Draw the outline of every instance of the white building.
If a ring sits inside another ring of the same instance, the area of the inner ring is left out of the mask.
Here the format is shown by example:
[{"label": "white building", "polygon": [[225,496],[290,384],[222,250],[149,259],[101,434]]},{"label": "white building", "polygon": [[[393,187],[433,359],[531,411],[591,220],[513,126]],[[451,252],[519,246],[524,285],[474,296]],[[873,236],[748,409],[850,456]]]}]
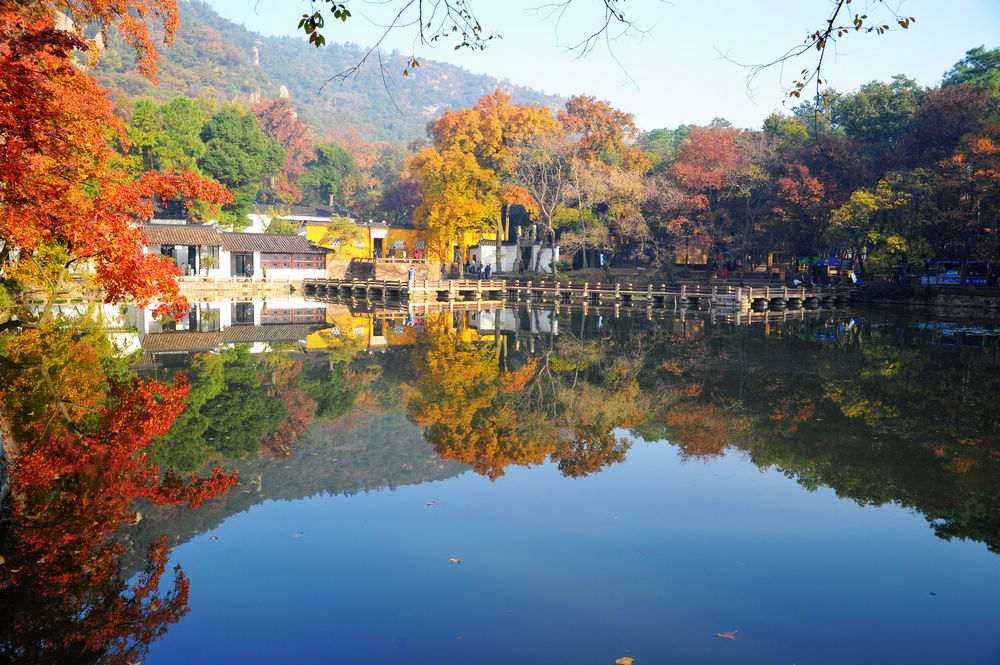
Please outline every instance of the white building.
[{"label": "white building", "polygon": [[[538,258],[538,272],[551,273],[553,264],[553,252],[550,247],[537,243],[529,247],[519,247],[516,243],[502,244],[500,248],[500,261],[497,260],[496,245],[494,240],[482,239],[479,244],[469,248],[470,260],[479,262],[484,265],[491,265],[493,272],[514,273],[518,272],[518,260],[522,259],[525,271],[531,271],[534,266],[536,254]],[[554,253],[555,262],[559,260],[559,248],[557,244]]]},{"label": "white building", "polygon": [[213,277],[262,277],[266,268],[267,277],[300,279],[314,277],[326,277],[326,250],[312,246],[304,236],[289,234],[219,232],[214,226],[189,224],[143,224],[143,231],[149,243],[146,253],[166,255],[186,274]]},{"label": "white building", "polygon": [[357,223],[357,214],[348,209],[336,204],[327,206],[293,205],[255,206],[253,212],[247,214],[251,224],[242,230],[249,233],[262,233],[266,231],[273,219],[281,219],[299,227],[301,233],[307,223],[329,223],[332,217],[346,217]]}]

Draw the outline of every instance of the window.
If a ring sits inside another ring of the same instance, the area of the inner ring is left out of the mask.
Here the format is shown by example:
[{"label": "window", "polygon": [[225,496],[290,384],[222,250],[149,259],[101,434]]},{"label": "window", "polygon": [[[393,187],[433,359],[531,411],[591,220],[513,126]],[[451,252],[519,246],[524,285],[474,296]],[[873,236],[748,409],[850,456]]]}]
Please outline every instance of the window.
[{"label": "window", "polygon": [[276,269],[291,268],[291,255],[284,253],[261,253],[261,262],[263,267]]},{"label": "window", "polygon": [[325,255],[320,253],[299,253],[295,254],[287,253],[261,253],[261,262],[264,267],[279,269],[321,269],[325,268]]},{"label": "window", "polygon": [[294,309],[286,308],[268,308],[266,311],[261,313],[261,324],[320,323],[325,322],[325,308]]}]

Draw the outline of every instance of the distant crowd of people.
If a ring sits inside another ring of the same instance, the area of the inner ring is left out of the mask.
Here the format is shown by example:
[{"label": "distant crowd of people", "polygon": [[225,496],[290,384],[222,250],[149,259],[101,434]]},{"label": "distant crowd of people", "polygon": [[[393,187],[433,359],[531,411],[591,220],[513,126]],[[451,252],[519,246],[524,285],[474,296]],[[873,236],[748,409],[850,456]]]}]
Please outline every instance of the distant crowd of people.
[{"label": "distant crowd of people", "polygon": [[[403,249],[398,249],[394,246],[390,246],[387,256],[383,256],[382,250],[377,248],[373,251],[373,257],[377,259],[385,258],[394,259],[398,258],[403,260],[407,260],[408,256],[407,250]],[[424,254],[419,249],[415,249],[409,257],[413,260],[420,260],[425,258]]]}]

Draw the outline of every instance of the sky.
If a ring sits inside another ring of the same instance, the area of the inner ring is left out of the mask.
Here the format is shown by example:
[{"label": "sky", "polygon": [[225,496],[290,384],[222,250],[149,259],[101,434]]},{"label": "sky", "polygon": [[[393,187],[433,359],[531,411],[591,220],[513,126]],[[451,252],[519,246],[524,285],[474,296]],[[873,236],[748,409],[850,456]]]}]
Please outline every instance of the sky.
[{"label": "sky", "polygon": [[[416,43],[414,29],[403,28],[390,33],[383,46],[422,59],[442,61],[551,94],[567,96],[590,94],[634,115],[637,125],[644,130],[688,124],[706,124],[720,116],[740,127],[759,128],[763,119],[786,104],[786,92],[802,68],[816,65],[813,53],[767,69],[751,80],[747,66],[773,61],[802,42],[808,33],[823,26],[833,4],[828,0],[623,0],[621,6],[638,30],[602,43],[584,57],[568,48],[600,25],[604,14],[602,0],[575,0],[559,15],[549,3],[562,0],[468,0],[485,32],[499,34],[484,51],[454,50],[454,42],[429,46]],[[823,79],[840,91],[851,91],[872,80],[888,81],[894,74],[903,73],[925,86],[933,86],[971,48],[982,45],[989,49],[1000,46],[1000,0],[868,0],[854,0],[851,7],[892,24],[890,11],[917,19],[907,30],[898,29],[882,35],[853,33],[829,49],[823,67]],[[296,35],[299,17],[312,11],[308,0],[207,0],[223,16],[265,35]],[[405,0],[346,0],[353,16],[345,23],[329,20],[324,31],[328,42],[349,42],[364,46],[373,45],[384,31],[388,10],[397,11]]]}]

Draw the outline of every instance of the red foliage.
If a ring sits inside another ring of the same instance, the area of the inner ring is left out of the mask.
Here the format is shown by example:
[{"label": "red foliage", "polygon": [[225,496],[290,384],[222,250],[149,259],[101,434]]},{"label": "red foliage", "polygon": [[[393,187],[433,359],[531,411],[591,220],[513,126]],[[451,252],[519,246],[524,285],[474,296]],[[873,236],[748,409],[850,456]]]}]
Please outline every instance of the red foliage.
[{"label": "red foliage", "polygon": [[[0,193],[0,240],[27,256],[44,244],[58,244],[67,250],[69,262],[90,261],[110,302],[133,297],[142,307],[158,294],[166,301],[160,311],[187,309],[176,289],[175,268],[161,258],[142,255],[143,238],[137,221],[152,215],[152,198],[187,197],[222,203],[230,201],[228,191],[191,173],[149,175],[130,183],[123,171],[112,169],[114,155],[107,141],[109,131],[124,140],[123,128],[96,82],[71,63],[71,50],[88,48],[78,35],[53,29],[54,18],[47,3],[5,3],[0,8],[0,134],[4,142],[0,163],[5,185]],[[172,5],[130,0],[120,3],[70,2],[75,17],[104,20],[135,11],[137,16],[162,13],[169,18]],[[135,28],[135,19],[127,17],[122,24],[131,26],[134,44],[140,48],[140,66],[152,71],[151,47],[143,29]]]},{"label": "red foliage", "polygon": [[[154,17],[163,28],[165,45],[171,42],[179,24],[177,6],[175,0],[61,0],[54,5],[70,18],[79,32],[86,26],[99,25],[103,35],[105,27],[114,24],[127,43],[136,50],[136,64],[140,73],[156,82],[158,54],[149,33],[147,21]],[[30,4],[51,12],[48,3],[13,3],[21,5]]]},{"label": "red foliage", "polygon": [[253,111],[260,123],[261,129],[267,137],[275,141],[285,150],[286,158],[282,173],[283,177],[276,179],[274,193],[280,201],[288,203],[301,200],[303,194],[294,183],[306,170],[306,165],[313,157],[313,141],[308,128],[298,117],[298,113],[287,98],[263,99],[254,106]]},{"label": "red foliage", "polygon": [[690,190],[698,192],[717,192],[725,187],[741,166],[741,158],[736,139],[738,133],[735,129],[694,127],[681,147],[679,157],[671,168],[672,173],[676,176],[680,183]]},{"label": "red foliage", "polygon": [[143,450],[154,438],[165,434],[183,406],[188,387],[179,375],[174,387],[136,379],[127,382],[111,378],[93,420],[52,427],[45,421],[20,427],[35,434],[22,438],[23,451],[11,470],[15,489],[4,577],[0,579],[0,626],[0,646],[5,653],[18,654],[21,662],[62,662],[66,657],[91,654],[94,661],[122,664],[138,660],[150,643],[186,612],[188,582],[177,569],[172,591],[162,597],[158,591],[166,560],[166,549],[162,542],[151,550],[149,566],[130,589],[122,582],[117,562],[125,547],[109,539],[119,528],[136,520],[129,504],[137,498],[194,507],[235,484],[235,474],[222,474],[217,468],[210,477],[184,483],[170,472],[161,477],[159,469],[149,464]]}]

